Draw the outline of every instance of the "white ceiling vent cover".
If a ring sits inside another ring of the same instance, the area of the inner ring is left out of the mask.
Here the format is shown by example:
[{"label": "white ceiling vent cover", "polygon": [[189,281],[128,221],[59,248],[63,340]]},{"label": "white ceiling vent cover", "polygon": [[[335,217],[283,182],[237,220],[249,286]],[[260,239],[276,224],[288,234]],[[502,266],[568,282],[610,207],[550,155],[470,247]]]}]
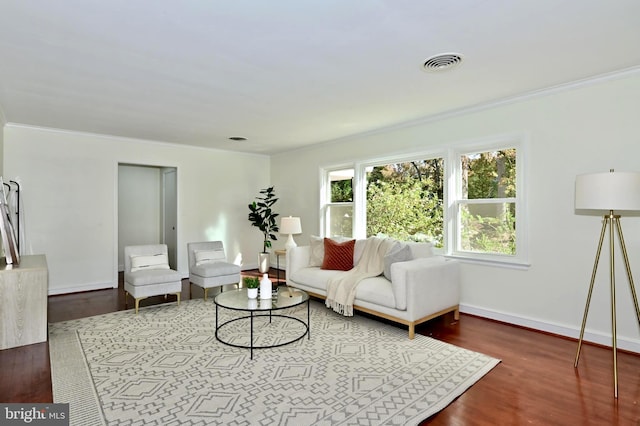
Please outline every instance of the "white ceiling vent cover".
[{"label": "white ceiling vent cover", "polygon": [[462,61],[462,55],[455,53],[444,53],[442,54],[435,55],[426,59],[423,65],[423,69],[428,72],[435,72],[447,70],[451,69],[459,65]]}]

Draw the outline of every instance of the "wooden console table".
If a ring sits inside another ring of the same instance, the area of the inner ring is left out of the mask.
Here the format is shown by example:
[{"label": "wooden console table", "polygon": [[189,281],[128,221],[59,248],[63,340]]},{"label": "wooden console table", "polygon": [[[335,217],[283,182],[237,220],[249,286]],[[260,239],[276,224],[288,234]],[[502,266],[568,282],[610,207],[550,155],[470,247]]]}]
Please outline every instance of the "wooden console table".
[{"label": "wooden console table", "polygon": [[48,270],[45,255],[26,255],[21,257],[19,265],[7,265],[4,258],[0,259],[0,350],[47,341],[47,306],[48,284]]}]

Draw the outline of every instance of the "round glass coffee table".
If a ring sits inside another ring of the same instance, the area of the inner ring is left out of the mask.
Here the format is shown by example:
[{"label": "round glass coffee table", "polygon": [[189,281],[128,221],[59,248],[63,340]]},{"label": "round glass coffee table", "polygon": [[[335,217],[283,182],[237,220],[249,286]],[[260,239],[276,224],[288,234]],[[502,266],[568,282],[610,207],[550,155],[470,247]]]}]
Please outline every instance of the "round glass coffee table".
[{"label": "round glass coffee table", "polygon": [[[290,344],[303,338],[305,334],[310,339],[310,316],[309,295],[303,290],[279,287],[277,297],[266,299],[249,299],[246,288],[222,292],[215,297],[214,302],[216,306],[216,317],[215,336],[217,340],[224,344],[235,347],[249,349],[251,359],[253,359],[253,349],[272,348]],[[270,325],[274,318],[278,321],[292,321],[302,324],[302,334],[294,334],[290,339],[285,336],[275,344],[259,345],[255,343],[254,334],[254,321],[255,317],[266,317]],[[229,341],[220,336],[220,331],[238,322],[246,322],[249,329],[249,344],[240,344]],[[307,315],[306,324],[303,320],[287,314],[283,310],[304,304],[306,302],[307,308]],[[241,312],[245,314],[220,323],[219,313],[220,308]]]}]

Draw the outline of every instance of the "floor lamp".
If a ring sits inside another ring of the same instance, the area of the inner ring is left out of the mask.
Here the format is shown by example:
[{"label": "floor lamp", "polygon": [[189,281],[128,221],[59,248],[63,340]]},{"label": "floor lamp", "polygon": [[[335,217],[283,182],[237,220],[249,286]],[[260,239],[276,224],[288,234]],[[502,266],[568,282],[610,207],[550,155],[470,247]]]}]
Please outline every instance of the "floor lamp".
[{"label": "floor lamp", "polygon": [[607,212],[603,217],[603,222],[594,264],[579,338],[574,367],[577,368],[593,289],[599,260],[604,239],[608,228],[609,240],[609,257],[610,279],[613,359],[614,397],[618,399],[617,348],[615,277],[614,242],[615,238],[614,227],[617,233],[639,325],[640,325],[640,311],[620,222],[620,215],[613,213],[623,211],[640,211],[640,173],[632,172],[615,172],[611,169],[608,173],[597,173],[577,175],[575,186],[575,210]]}]

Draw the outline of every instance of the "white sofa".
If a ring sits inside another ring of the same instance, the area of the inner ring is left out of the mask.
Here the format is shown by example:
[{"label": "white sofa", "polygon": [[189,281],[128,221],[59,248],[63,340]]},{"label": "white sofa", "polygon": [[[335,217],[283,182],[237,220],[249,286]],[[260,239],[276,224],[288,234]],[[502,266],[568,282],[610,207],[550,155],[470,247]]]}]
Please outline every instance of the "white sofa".
[{"label": "white sofa", "polygon": [[[459,276],[459,264],[454,260],[449,260],[439,255],[434,255],[431,244],[427,243],[405,243],[410,246],[411,260],[394,262],[390,266],[390,281],[383,275],[362,280],[357,287],[354,303],[354,309],[408,326],[409,338],[414,339],[416,325],[449,312],[454,312],[454,319],[459,320],[459,299],[460,295]],[[288,286],[301,289],[315,297],[325,299],[328,280],[344,271],[322,269],[318,266],[310,266],[312,251],[311,246],[298,246],[287,251],[286,278]],[[358,262],[363,250],[365,240],[356,240],[354,251],[354,266]]]}]

